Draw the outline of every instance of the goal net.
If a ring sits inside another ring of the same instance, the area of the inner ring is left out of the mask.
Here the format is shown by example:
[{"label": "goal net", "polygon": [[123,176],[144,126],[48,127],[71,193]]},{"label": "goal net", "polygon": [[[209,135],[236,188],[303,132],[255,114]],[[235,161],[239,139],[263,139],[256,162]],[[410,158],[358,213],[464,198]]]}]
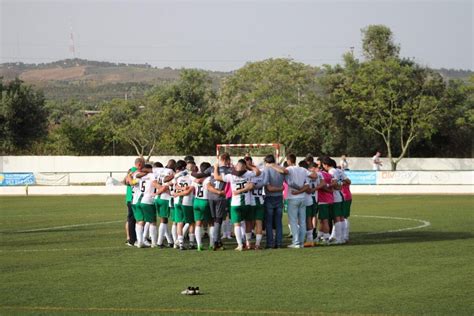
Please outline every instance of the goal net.
[{"label": "goal net", "polygon": [[280,163],[285,156],[285,149],[282,144],[274,143],[268,143],[264,144],[216,144],[216,153],[218,158],[221,154],[225,152],[229,153],[233,161],[244,157],[249,154],[253,159],[255,164],[261,163],[266,155],[271,154],[275,156],[276,161]]}]

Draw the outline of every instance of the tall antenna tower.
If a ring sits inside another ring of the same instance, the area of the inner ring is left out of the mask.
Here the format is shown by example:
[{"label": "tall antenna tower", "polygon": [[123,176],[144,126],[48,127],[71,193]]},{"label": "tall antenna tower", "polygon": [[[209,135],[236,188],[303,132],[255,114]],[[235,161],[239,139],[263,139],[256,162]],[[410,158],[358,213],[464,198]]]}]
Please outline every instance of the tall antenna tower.
[{"label": "tall antenna tower", "polygon": [[76,57],[75,45],[74,40],[72,25],[70,27],[70,34],[69,47],[69,51],[70,57],[71,59],[75,59]]}]

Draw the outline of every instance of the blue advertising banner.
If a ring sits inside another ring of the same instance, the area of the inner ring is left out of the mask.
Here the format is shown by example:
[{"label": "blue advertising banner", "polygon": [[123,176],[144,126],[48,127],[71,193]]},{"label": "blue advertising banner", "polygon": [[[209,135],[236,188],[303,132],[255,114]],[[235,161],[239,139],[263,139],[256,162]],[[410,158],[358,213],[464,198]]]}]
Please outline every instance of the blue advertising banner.
[{"label": "blue advertising banner", "polygon": [[33,173],[0,173],[0,186],[11,186],[24,185],[28,185],[35,184],[35,178]]},{"label": "blue advertising banner", "polygon": [[377,183],[377,175],[376,177],[377,172],[375,171],[345,171],[346,175],[350,178],[351,182],[351,184],[356,185],[376,185]]}]

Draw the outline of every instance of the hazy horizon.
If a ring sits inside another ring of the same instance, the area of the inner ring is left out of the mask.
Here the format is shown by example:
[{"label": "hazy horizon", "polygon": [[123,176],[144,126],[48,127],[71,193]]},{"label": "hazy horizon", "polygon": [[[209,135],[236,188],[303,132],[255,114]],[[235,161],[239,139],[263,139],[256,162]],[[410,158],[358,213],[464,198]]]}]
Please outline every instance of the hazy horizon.
[{"label": "hazy horizon", "polygon": [[69,50],[71,28],[74,35],[75,57],[90,60],[130,63],[149,64],[156,67],[197,68],[218,71],[229,71],[242,67],[246,62],[286,56],[311,65],[333,64],[340,63],[342,54],[354,47],[355,57],[361,57],[361,29],[371,24],[384,24],[392,29],[395,41],[401,46],[401,56],[415,59],[420,64],[435,68],[448,68],[474,70],[474,8],[473,1],[466,0],[444,1],[266,1],[143,1],[23,1],[1,0],[0,9],[0,63],[11,62],[38,63],[55,61],[73,57]]}]

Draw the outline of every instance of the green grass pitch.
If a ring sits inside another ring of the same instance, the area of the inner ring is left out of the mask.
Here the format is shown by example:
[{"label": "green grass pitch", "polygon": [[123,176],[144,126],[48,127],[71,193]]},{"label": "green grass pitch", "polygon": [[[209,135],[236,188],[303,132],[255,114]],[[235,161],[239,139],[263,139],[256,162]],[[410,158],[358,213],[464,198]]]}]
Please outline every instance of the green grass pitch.
[{"label": "green grass pitch", "polygon": [[[341,246],[237,252],[230,250],[219,252],[178,251],[171,249],[139,249],[126,247],[123,224],[125,216],[124,198],[119,196],[82,196],[78,197],[0,197],[0,314],[69,315],[98,314],[171,314],[314,315],[366,314],[389,315],[474,315],[474,267],[474,196],[355,196],[352,209],[350,244]],[[203,296],[184,296],[179,293],[189,285],[200,286]]]}]

